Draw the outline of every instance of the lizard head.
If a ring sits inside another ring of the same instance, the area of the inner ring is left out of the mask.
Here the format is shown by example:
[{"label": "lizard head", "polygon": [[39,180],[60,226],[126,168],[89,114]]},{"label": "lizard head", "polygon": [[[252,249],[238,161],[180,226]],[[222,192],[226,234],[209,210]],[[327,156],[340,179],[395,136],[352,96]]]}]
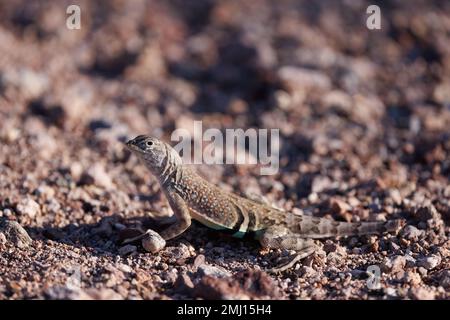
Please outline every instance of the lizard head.
[{"label": "lizard head", "polygon": [[135,138],[127,142],[126,146],[143,161],[149,168],[149,169],[155,173],[161,172],[166,164],[171,164],[176,165],[181,163],[181,159],[176,151],[169,145],[154,137],[144,135],[140,135]]}]

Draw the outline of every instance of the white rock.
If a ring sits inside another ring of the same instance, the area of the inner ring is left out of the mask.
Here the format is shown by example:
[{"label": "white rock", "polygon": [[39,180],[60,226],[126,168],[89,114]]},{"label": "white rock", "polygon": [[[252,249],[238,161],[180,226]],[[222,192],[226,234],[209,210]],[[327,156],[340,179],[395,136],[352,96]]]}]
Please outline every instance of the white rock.
[{"label": "white rock", "polygon": [[353,103],[351,96],[350,96],[346,93],[342,91],[336,90],[326,93],[322,98],[322,103],[326,108],[330,108],[333,107],[347,114],[350,114],[352,109]]},{"label": "white rock", "polygon": [[104,166],[98,163],[97,163],[88,169],[87,174],[89,176],[93,179],[95,184],[98,186],[103,187],[107,189],[112,189],[113,187],[113,183],[111,178],[105,170]]},{"label": "white rock", "polygon": [[15,127],[13,124],[9,123],[10,124],[4,124],[0,130],[0,136],[8,142],[11,143],[15,141],[19,138],[21,134],[21,130]]},{"label": "white rock", "polygon": [[28,197],[23,199],[22,199],[18,204],[16,208],[19,214],[28,216],[33,219],[36,215],[40,213],[40,207],[38,203],[32,199]]},{"label": "white rock", "polygon": [[36,190],[36,194],[39,196],[43,196],[47,198],[47,199],[50,198],[54,197],[55,193],[55,190],[51,187],[47,185],[40,185]]},{"label": "white rock", "polygon": [[397,296],[397,290],[394,288],[389,287],[385,289],[385,291],[386,295],[394,297]]},{"label": "white rock", "polygon": [[4,79],[6,84],[13,85],[19,87],[25,96],[29,98],[36,98],[42,95],[45,90],[47,90],[49,83],[47,75],[43,73],[38,73],[30,69],[23,68],[19,70],[12,70],[8,72],[5,72]]},{"label": "white rock", "polygon": [[389,192],[389,195],[392,199],[396,205],[401,205],[402,201],[402,197],[399,190],[397,189],[391,189],[387,192]]},{"label": "white rock", "polygon": [[82,165],[78,162],[73,162],[70,166],[70,171],[72,178],[76,181],[78,181],[82,175],[83,169]]},{"label": "white rock", "polygon": [[282,66],[278,71],[278,75],[281,80],[290,90],[290,91],[310,89],[314,88],[319,89],[327,89],[331,86],[331,82],[329,78],[326,74],[313,70],[291,66]]},{"label": "white rock", "polygon": [[155,253],[159,251],[165,247],[166,243],[164,239],[156,232],[152,230],[148,229],[150,230],[147,230],[145,235],[142,240],[142,245],[147,252]]},{"label": "white rock", "polygon": [[56,213],[61,209],[61,205],[60,204],[56,199],[52,198],[53,199],[50,199],[47,205],[47,208],[48,212]]},{"label": "white rock", "polygon": [[223,278],[231,276],[230,272],[223,268],[218,266],[214,266],[206,264],[203,264],[198,267],[198,269],[197,273],[201,276],[211,276],[217,278]]},{"label": "white rock", "polygon": [[39,155],[45,159],[51,159],[55,154],[57,150],[57,145],[56,141],[54,137],[48,133],[44,131],[40,131],[42,132],[37,133],[36,137],[35,146],[39,153]]},{"label": "white rock", "polygon": [[435,293],[427,289],[422,287],[418,287],[418,288],[411,289],[411,294],[414,299],[423,300],[434,300],[435,298]]},{"label": "white rock", "polygon": [[128,273],[132,272],[134,270],[131,267],[125,264],[121,263],[118,264],[118,269],[123,272]]},{"label": "white rock", "polygon": [[5,234],[2,232],[0,232],[0,244],[5,244],[7,241]]},{"label": "white rock", "polygon": [[32,240],[26,231],[18,222],[14,221],[6,220],[2,220],[4,221],[0,221],[0,234],[4,235],[0,241],[5,243],[9,241],[10,242],[19,248],[24,248],[29,246],[32,242]]},{"label": "white rock", "polygon": [[441,263],[441,258],[437,256],[433,255],[432,256],[426,257],[418,260],[418,266],[420,266],[428,270],[434,269],[436,267]]}]

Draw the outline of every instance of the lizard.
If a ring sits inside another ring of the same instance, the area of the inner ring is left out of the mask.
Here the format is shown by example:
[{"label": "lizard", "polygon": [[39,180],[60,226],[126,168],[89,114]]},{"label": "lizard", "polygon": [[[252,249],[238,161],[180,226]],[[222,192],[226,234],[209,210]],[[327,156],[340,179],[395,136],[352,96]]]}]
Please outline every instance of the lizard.
[{"label": "lizard", "polygon": [[289,269],[299,261],[315,252],[318,247],[313,240],[334,237],[355,235],[378,234],[385,232],[397,232],[404,224],[404,220],[400,219],[383,222],[346,222],[300,214],[294,214],[290,212],[274,208],[259,201],[242,197],[234,193],[225,191],[201,177],[190,166],[184,165],[180,156],[170,145],[152,136],[140,135],[126,143],[127,148],[140,158],[153,175],[158,179],[160,186],[172,209],[176,219],[174,223],[163,230],[158,234],[165,240],[170,240],[182,234],[191,224],[191,218],[210,228],[230,233],[234,236],[239,238],[250,235],[261,244],[262,248],[277,249],[286,249],[294,252],[288,262],[268,270],[274,272],[281,272]]}]

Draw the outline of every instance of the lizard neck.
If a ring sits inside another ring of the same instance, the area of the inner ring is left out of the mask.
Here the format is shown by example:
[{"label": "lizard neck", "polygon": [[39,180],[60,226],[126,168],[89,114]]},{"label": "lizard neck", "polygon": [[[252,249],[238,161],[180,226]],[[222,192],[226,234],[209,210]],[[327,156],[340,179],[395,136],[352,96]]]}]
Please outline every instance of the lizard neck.
[{"label": "lizard neck", "polygon": [[175,150],[169,146],[165,145],[165,156],[162,160],[159,166],[155,167],[149,167],[152,172],[158,179],[161,185],[166,185],[169,183],[176,183],[181,179],[182,171],[183,167],[181,158]]},{"label": "lizard neck", "polygon": [[180,184],[183,176],[183,168],[180,164],[179,166],[176,166],[166,174],[162,175],[159,176],[159,181],[163,188],[168,189],[176,189],[175,187]]}]

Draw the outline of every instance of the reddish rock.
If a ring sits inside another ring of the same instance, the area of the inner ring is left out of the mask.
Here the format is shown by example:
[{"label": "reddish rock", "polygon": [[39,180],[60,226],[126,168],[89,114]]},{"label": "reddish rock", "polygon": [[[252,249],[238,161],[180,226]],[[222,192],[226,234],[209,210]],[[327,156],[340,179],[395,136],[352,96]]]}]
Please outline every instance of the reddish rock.
[{"label": "reddish rock", "polygon": [[281,295],[277,287],[271,277],[267,274],[265,272],[259,271],[246,270],[238,273],[231,277],[227,278],[214,278],[210,276],[205,276],[196,286],[194,290],[195,296],[207,299],[248,299],[281,298]]}]

